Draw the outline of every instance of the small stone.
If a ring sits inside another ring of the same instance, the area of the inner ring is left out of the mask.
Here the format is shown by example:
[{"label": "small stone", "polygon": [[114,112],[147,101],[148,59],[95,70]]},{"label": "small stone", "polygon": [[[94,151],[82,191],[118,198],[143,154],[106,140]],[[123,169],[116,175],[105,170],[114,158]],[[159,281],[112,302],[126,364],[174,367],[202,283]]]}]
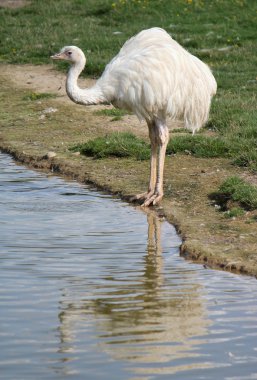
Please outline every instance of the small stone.
[{"label": "small stone", "polygon": [[47,154],[48,158],[52,158],[56,156],[56,153],[52,151],[49,151]]},{"label": "small stone", "polygon": [[49,159],[53,158],[58,154],[54,153],[56,152],[50,151],[41,158],[45,159]]},{"label": "small stone", "polygon": [[228,51],[228,50],[232,49],[232,46],[226,46],[216,49],[220,52]]},{"label": "small stone", "polygon": [[54,113],[58,111],[58,109],[52,107],[48,107],[50,108],[45,108],[47,109],[43,110],[43,114]]}]

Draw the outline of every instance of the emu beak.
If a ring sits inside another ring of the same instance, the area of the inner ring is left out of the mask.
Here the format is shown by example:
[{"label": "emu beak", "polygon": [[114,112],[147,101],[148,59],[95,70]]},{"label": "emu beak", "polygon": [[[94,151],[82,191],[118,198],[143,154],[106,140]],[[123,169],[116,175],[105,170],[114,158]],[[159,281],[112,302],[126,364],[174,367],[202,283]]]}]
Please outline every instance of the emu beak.
[{"label": "emu beak", "polygon": [[65,54],[63,53],[58,53],[54,55],[53,54],[50,58],[52,59],[57,60],[65,59]]}]

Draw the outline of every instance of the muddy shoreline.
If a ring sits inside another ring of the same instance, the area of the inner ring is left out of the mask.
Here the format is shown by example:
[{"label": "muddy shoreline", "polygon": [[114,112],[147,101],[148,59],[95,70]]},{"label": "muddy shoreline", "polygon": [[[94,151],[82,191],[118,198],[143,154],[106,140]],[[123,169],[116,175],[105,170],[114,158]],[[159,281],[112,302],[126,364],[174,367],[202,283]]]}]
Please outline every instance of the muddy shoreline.
[{"label": "muddy shoreline", "polygon": [[[2,87],[1,96],[3,106],[0,136],[0,150],[12,155],[15,160],[35,169],[53,172],[96,187],[129,202],[131,196],[145,189],[148,181],[149,162],[135,161],[131,159],[111,159],[95,160],[91,158],[74,155],[67,149],[75,143],[113,131],[121,131],[128,130],[147,139],[147,128],[130,115],[121,120],[113,122],[109,118],[96,116],[94,107],[77,106],[69,102],[64,93],[64,76],[56,72],[49,66],[35,67],[2,65],[1,83]],[[222,213],[214,207],[208,195],[217,188],[224,178],[233,174],[247,176],[247,172],[233,166],[227,159],[201,159],[184,155],[167,157],[165,169],[165,196],[160,206],[155,208],[158,214],[164,216],[170,223],[174,224],[183,241],[180,254],[186,258],[210,267],[257,276],[257,245],[256,222],[251,222],[252,213],[233,219],[226,219]],[[24,100],[26,93],[34,91],[56,93],[58,97],[34,102]],[[43,111],[48,107],[55,107],[58,111],[40,119]],[[53,150],[57,155],[52,158],[46,158],[46,153]],[[172,136],[172,125],[170,129]]]},{"label": "muddy shoreline", "polygon": [[[102,185],[89,178],[89,176],[77,173],[80,169],[75,165],[71,165],[67,162],[60,161],[57,159],[48,159],[40,157],[30,156],[22,152],[18,152],[17,150],[0,143],[0,150],[4,153],[11,155],[17,163],[23,164],[32,169],[40,170],[45,172],[49,172],[92,186],[97,189],[108,193],[130,203],[131,195],[126,195],[119,191],[113,191],[112,187],[106,185]],[[251,275],[257,277],[255,270],[255,268],[250,268],[247,264],[230,262],[226,260],[220,260],[218,256],[213,257],[209,254],[202,251],[199,248],[195,247],[188,241],[187,236],[181,228],[181,224],[172,213],[166,214],[164,208],[156,206],[153,210],[161,217],[165,217],[170,223],[174,225],[178,233],[182,239],[182,244],[180,248],[180,253],[185,259],[190,260],[211,268],[225,270],[240,274]]]}]

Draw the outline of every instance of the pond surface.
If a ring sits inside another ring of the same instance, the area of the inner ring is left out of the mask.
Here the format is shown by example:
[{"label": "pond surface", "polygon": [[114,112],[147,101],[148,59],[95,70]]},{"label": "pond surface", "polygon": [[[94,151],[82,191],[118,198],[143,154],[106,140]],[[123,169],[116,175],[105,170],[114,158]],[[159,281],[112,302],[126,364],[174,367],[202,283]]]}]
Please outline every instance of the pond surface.
[{"label": "pond surface", "polygon": [[0,379],[46,379],[131,380],[166,379],[223,379],[234,380],[257,379],[257,279],[206,269],[202,266],[188,262],[179,256],[180,239],[171,225],[158,219],[153,213],[146,213],[79,184],[30,170],[15,164],[9,156],[0,153]]}]

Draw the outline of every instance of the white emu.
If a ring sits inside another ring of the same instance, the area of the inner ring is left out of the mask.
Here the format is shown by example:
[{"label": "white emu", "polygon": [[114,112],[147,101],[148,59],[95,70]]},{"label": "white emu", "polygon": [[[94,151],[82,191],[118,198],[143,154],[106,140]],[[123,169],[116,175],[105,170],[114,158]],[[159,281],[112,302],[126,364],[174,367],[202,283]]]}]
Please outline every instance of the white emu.
[{"label": "white emu", "polygon": [[67,75],[66,88],[67,93],[71,100],[78,104],[89,105],[105,103],[111,103],[116,107],[125,109],[134,112],[140,120],[145,119],[148,126],[151,145],[151,158],[149,187],[147,192],[134,197],[142,202],[144,206],[154,205],[163,198],[163,174],[166,149],[169,138],[169,133],[166,123],[166,117],[184,120],[185,127],[194,132],[200,129],[208,119],[211,99],[216,92],[217,86],[215,79],[207,65],[180,46],[167,32],[160,28],[152,28],[141,32],[127,41],[118,53],[106,67],[102,75],[91,89],[80,89],[77,84],[78,77],[86,65],[86,59],[81,49],[74,46],[67,46],[50,58],[67,60],[72,64]]}]

